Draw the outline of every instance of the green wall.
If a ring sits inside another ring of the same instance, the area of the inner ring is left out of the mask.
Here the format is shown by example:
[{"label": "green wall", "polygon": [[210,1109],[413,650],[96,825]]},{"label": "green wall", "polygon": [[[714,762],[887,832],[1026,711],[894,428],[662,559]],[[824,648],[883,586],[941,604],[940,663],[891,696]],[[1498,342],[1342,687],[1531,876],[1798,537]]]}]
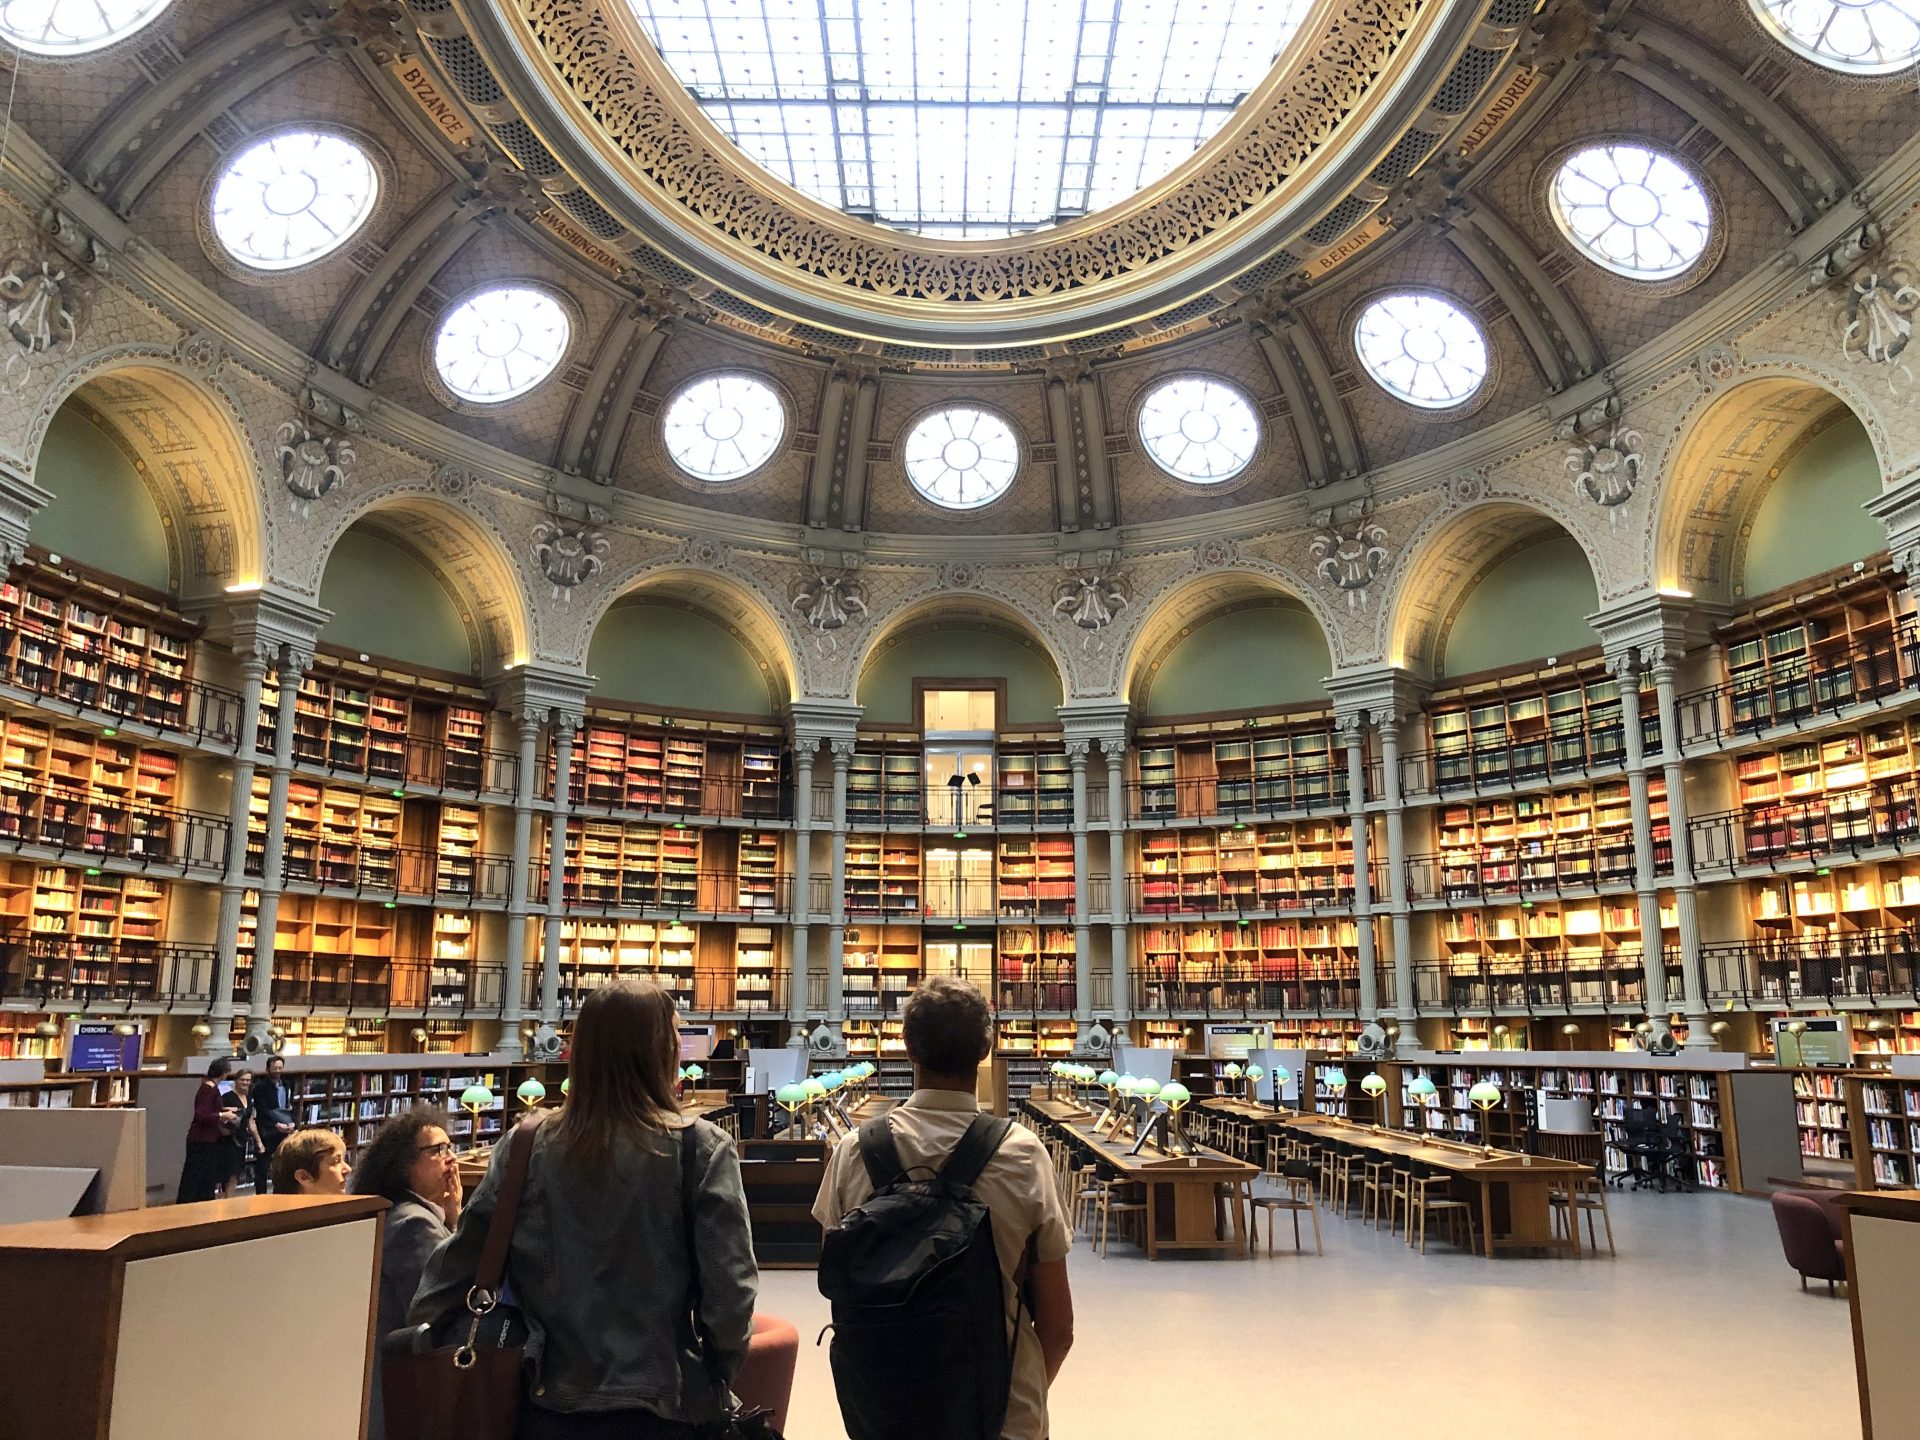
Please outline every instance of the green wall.
[{"label": "green wall", "polygon": [[602,620],[592,636],[586,670],[596,678],[595,697],[670,708],[760,716],[774,713],[766,677],[749,651],[722,626],[705,617],[674,606],[637,602],[615,605]]},{"label": "green wall", "polygon": [[864,708],[863,720],[907,726],[918,722],[913,712],[913,683],[916,678],[1004,678],[1007,685],[1006,724],[1054,723],[1063,697],[1060,681],[1046,652],[1004,632],[972,627],[921,630],[905,637],[873,657],[860,677],[857,699]]},{"label": "green wall", "polygon": [[1325,698],[1324,680],[1333,668],[1327,641],[1316,619],[1300,605],[1289,601],[1230,611],[1198,625],[1166,655],[1145,685],[1139,709],[1142,717],[1266,709]]},{"label": "green wall", "polygon": [[31,538],[36,544],[122,579],[162,591],[171,589],[168,543],[160,515],[140,476],[124,453],[105,434],[70,406],[57,413],[50,425],[33,479],[56,498],[31,521]]},{"label": "green wall", "polygon": [[334,612],[320,639],[353,650],[465,675],[471,672],[475,662],[458,609],[438,577],[408,551],[369,531],[351,527],[336,543],[327,563],[319,597],[320,607]]},{"label": "green wall", "polygon": [[1455,617],[1438,660],[1439,673],[1456,676],[1584,649],[1596,645],[1598,637],[1585,619],[1598,608],[1596,585],[1587,558],[1576,540],[1557,530],[1496,564],[1470,592]]},{"label": "green wall", "polygon": [[1869,437],[1860,422],[1850,413],[1799,450],[1768,490],[1754,516],[1741,580],[1746,596],[1760,595],[1887,549],[1886,528],[1860,507],[1881,494],[1880,468]]}]

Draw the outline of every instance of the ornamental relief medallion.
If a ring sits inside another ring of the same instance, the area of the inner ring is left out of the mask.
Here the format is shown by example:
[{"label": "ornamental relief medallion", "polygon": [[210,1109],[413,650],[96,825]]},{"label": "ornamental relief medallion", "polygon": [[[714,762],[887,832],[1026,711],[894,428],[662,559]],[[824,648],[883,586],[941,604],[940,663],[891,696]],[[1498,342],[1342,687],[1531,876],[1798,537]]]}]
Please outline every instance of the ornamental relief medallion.
[{"label": "ornamental relief medallion", "polygon": [[602,0],[521,0],[519,10],[556,77],[664,199],[781,265],[870,296],[927,301],[1005,301],[1067,292],[1131,275],[1236,221],[1284,185],[1340,127],[1395,57],[1426,0],[1348,0],[1312,35],[1299,36],[1290,69],[1261,114],[1245,121],[1209,162],[1153,201],[1081,233],[1044,238],[1003,253],[957,254],[891,242],[879,227],[802,210],[769,193],[765,175],[730,145],[718,148],[684,119],[688,95],[678,84],[664,84],[633,53],[628,36],[607,14]]}]

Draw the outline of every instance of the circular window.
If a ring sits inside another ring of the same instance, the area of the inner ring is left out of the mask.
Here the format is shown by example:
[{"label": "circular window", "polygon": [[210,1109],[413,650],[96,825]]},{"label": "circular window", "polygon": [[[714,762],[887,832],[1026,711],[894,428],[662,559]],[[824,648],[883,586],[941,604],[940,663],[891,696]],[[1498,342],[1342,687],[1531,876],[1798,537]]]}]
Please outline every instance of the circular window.
[{"label": "circular window", "polygon": [[1556,171],[1551,190],[1551,209],[1563,233],[1589,258],[1617,274],[1647,280],[1669,279],[1686,271],[1705,253],[1711,234],[1711,210],[1707,196],[1693,176],[1668,155],[1633,143],[1587,147],[1569,156]]},{"label": "circular window", "polygon": [[1259,441],[1259,422],[1249,401],[1237,390],[1210,378],[1190,377],[1169,381],[1150,391],[1141,406],[1138,423],[1139,435],[1152,460],[1171,475],[1194,484],[1219,484],[1241,473],[1252,460]]},{"label": "circular window", "polygon": [[0,5],[0,36],[25,52],[53,56],[74,56],[101,49],[143,28],[165,10],[170,0],[5,0]]},{"label": "circular window", "polygon": [[527,286],[504,286],[475,293],[457,304],[442,318],[435,340],[434,360],[440,379],[456,397],[478,403],[499,403],[527,393],[556,370],[569,342],[571,325],[566,310],[552,294]]},{"label": "circular window", "polygon": [[1471,398],[1484,383],[1489,367],[1489,352],[1479,325],[1456,305],[1440,296],[1422,293],[1401,293],[1379,297],[1364,308],[1355,327],[1355,345],[1360,361],[1371,378],[1391,394],[1415,406],[1432,409],[1453,407]]},{"label": "circular window", "polygon": [[996,415],[980,409],[959,407],[941,410],[923,418],[913,428],[906,439],[904,463],[909,480],[921,495],[941,506],[961,510],[981,507],[1004,495],[1019,468],[1019,444],[1010,427]]},{"label": "circular window", "polygon": [[1749,0],[1761,21],[1786,47],[1828,69],[1862,75],[1883,75],[1906,69],[1920,54],[1920,0]]},{"label": "circular window", "polygon": [[663,421],[663,437],[671,459],[686,473],[704,481],[721,482],[738,479],[760,468],[773,454],[785,431],[785,411],[771,386],[746,375],[718,375],[699,380],[681,389],[668,406]]},{"label": "circular window", "polygon": [[349,140],[333,134],[299,131],[282,133],[252,144],[232,158],[213,189],[211,203],[213,229],[222,246],[236,261],[258,270],[284,270],[317,260],[342,246],[370,216],[378,193],[378,175],[368,153]]}]

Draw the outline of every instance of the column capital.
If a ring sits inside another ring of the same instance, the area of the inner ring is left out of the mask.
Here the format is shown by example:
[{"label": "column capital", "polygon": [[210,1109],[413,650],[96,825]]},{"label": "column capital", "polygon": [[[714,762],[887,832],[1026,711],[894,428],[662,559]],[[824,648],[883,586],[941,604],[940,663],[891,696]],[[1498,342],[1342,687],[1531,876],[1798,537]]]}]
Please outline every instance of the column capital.
[{"label": "column capital", "polygon": [[1107,737],[1115,737],[1123,744],[1130,725],[1131,707],[1125,700],[1106,698],[1067,701],[1056,709],[1066,737],[1099,740],[1104,744]]},{"label": "column capital", "polygon": [[1085,769],[1092,749],[1092,740],[1087,738],[1069,738],[1065,741],[1064,750],[1074,770]]},{"label": "column capital", "polygon": [[37,485],[10,463],[0,462],[0,574],[21,562],[28,544],[32,519],[37,512],[51,502],[54,496]]},{"label": "column capital", "polygon": [[1102,756],[1110,761],[1123,758],[1128,748],[1128,740],[1125,734],[1118,735],[1105,735],[1098,737],[1098,743]]},{"label": "column capital", "polygon": [[547,664],[527,663],[509,667],[488,681],[486,687],[496,704],[509,713],[536,724],[560,723],[564,716],[569,729],[577,729],[582,722],[586,703],[594,682],[592,677],[581,672]]},{"label": "column capital", "polygon": [[787,710],[794,748],[810,755],[823,744],[839,739],[852,739],[863,711],[862,707],[852,701],[803,697],[791,702]]},{"label": "column capital", "polygon": [[1357,667],[1337,672],[1325,682],[1333,701],[1337,719],[1362,713],[1379,727],[1389,726],[1418,712],[1431,689],[1431,683],[1398,666],[1382,664]]},{"label": "column capital", "polygon": [[856,742],[852,736],[831,738],[827,743],[835,769],[846,768],[855,752]]},{"label": "column capital", "polygon": [[1627,656],[1637,657],[1638,669],[1648,669],[1664,661],[1677,662],[1693,647],[1710,640],[1712,618],[1686,594],[1657,591],[1640,592],[1586,617],[1600,637],[1609,668],[1619,675]]},{"label": "column capital", "polygon": [[1343,746],[1351,747],[1365,742],[1369,717],[1366,711],[1357,709],[1342,712],[1336,710],[1335,725]]},{"label": "column capital", "polygon": [[310,670],[318,639],[333,614],[298,595],[271,586],[226,592],[202,617],[210,637],[242,657],[256,655],[278,670]]}]

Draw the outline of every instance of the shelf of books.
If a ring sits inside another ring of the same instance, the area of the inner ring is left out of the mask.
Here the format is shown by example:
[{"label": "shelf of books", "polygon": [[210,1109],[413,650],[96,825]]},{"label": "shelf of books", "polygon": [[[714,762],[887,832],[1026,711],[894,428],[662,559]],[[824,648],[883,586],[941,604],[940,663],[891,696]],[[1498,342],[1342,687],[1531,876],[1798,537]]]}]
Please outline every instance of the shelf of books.
[{"label": "shelf of books", "polygon": [[[1443,970],[1469,981],[1490,972],[1519,972],[1531,967],[1560,978],[1566,986],[1565,1004],[1605,1005],[1615,1000],[1607,976],[1628,961],[1637,966],[1644,946],[1637,899],[1628,896],[1609,900],[1524,902],[1520,905],[1447,910],[1439,916],[1438,934]],[[1664,945],[1678,944],[1678,904],[1664,892],[1658,902]],[[1451,997],[1421,996],[1423,1003],[1448,1004]]]},{"label": "shelf of books", "polygon": [[51,1014],[20,1011],[0,1010],[0,1060],[29,1059],[45,1060],[58,1058],[61,1053],[61,1038],[57,1028],[50,1034],[39,1033],[42,1025],[57,1025]]},{"label": "shelf of books", "polygon": [[925,972],[919,930],[909,927],[864,925],[846,930],[844,945],[843,996],[848,1017],[896,1016],[904,996],[917,985]]},{"label": "shelf of books", "polygon": [[1789,602],[1757,613],[1721,630],[1727,673],[1725,720],[1735,734],[1749,734],[1890,694],[1916,676],[1915,598],[1890,566],[1857,578],[1849,574],[1822,591],[1796,593]]},{"label": "shelf of books", "polygon": [[[484,815],[477,806],[293,778],[289,779],[282,872],[285,883],[420,897],[502,901],[506,900],[508,861],[480,851]],[[255,774],[249,808],[247,873],[262,875],[272,777]]]},{"label": "shelf of books", "polygon": [[[784,1009],[784,966],[778,929],[772,926],[617,919],[574,918],[560,921],[559,971],[561,1008],[571,1013],[592,990],[623,976],[643,976],[663,986],[683,1010],[697,1014],[767,1013]],[[540,987],[540,965],[530,962],[525,980],[528,1002],[537,1003]]]},{"label": "shelf of books", "polygon": [[1050,1063],[1072,1057],[1077,1036],[1076,1025],[1072,1020],[1041,1020],[1006,1015],[997,1025],[996,1054],[1005,1064],[1008,1096],[1013,1099],[1024,1098],[1035,1090],[1044,1090]]},{"label": "shelf of books", "polygon": [[878,1080],[882,1094],[903,1099],[912,1092],[912,1067],[907,1058],[900,1020],[896,1018],[849,1018],[842,1026],[842,1037],[849,1056],[875,1059],[881,1068]]},{"label": "shelf of books", "polygon": [[844,869],[844,892],[846,912],[853,919],[918,916],[923,913],[922,902],[919,837],[909,834],[854,832],[847,836]]},{"label": "shelf of books", "polygon": [[1920,1183],[1920,1081],[1888,1077],[1860,1078],[1852,1082],[1858,1087],[1861,1136],[1864,1142],[1873,1187],[1909,1189]]},{"label": "shelf of books", "polygon": [[[423,1104],[445,1113],[447,1133],[460,1153],[491,1144],[500,1137],[507,1119],[508,1097],[533,1070],[475,1067],[471,1060],[449,1057],[415,1067],[394,1065],[390,1063],[378,1069],[303,1069],[297,1060],[288,1065],[286,1073],[295,1120],[300,1125],[330,1128],[341,1134],[352,1161],[386,1120]],[[459,1097],[476,1084],[492,1091],[493,1104],[475,1113],[459,1104]]]},{"label": "shelf of books", "polygon": [[[323,653],[302,679],[295,706],[292,752],[296,762],[381,784],[423,786],[473,794],[512,791],[512,757],[489,752],[486,741],[489,703],[482,692],[424,676],[400,675]],[[277,677],[269,675],[262,686],[258,749],[272,754],[277,727],[280,691]]]},{"label": "shelf of books", "polygon": [[[276,914],[272,997],[275,1007],[348,1009],[377,1014],[400,1003],[394,992],[394,961],[430,954],[430,942],[423,937],[434,916],[429,911],[396,909],[383,904],[308,895],[282,894]],[[249,891],[243,898],[237,949],[236,999],[250,996],[253,962],[258,943],[258,895]]]},{"label": "shelf of books", "polygon": [[997,790],[995,824],[1001,828],[1028,826],[1070,826],[1073,821],[1073,794],[1071,765],[1059,742],[1017,742],[1003,737],[996,745],[995,760]]},{"label": "shelf of books", "polygon": [[1796,1125],[1802,1157],[1809,1173],[1846,1178],[1850,1183],[1855,1170],[1855,1154],[1848,1102],[1848,1077],[1844,1072],[1792,1071]]},{"label": "shelf of books", "polygon": [[864,738],[849,761],[845,809],[850,824],[891,827],[919,825],[923,816],[922,751],[916,738]]},{"label": "shelf of books", "polygon": [[1733,763],[1738,818],[1703,817],[1694,824],[1696,867],[1705,870],[1800,861],[1810,863],[1837,853],[1876,847],[1905,847],[1920,838],[1920,805],[1916,798],[1916,767],[1920,762],[1920,723],[1897,719],[1865,728],[1801,740],[1736,757]]},{"label": "shelf of books", "polygon": [[1310,911],[1352,905],[1354,876],[1351,827],[1343,821],[1324,819],[1231,827],[1150,831],[1137,836],[1138,871],[1130,886],[1129,907],[1137,915]]},{"label": "shelf of books", "polygon": [[[1451,902],[1485,896],[1633,885],[1636,874],[1630,786],[1624,778],[1587,786],[1445,806],[1438,815],[1438,856],[1434,866],[1410,863],[1410,880],[1418,898],[1440,898]],[[1671,834],[1664,778],[1655,773],[1648,786],[1656,871],[1671,872]]]},{"label": "shelf of books", "polygon": [[1132,1022],[1137,1041],[1142,1048],[1182,1050],[1186,1049],[1189,1041],[1189,1028],[1184,1022],[1148,1019]]},{"label": "shelf of books", "polygon": [[1856,1055],[1870,1056],[1920,1055],[1920,1009],[1897,1011],[1884,1011],[1864,1020],[1864,1026],[1855,1024]]},{"label": "shelf of books", "polygon": [[997,930],[995,1004],[1002,1011],[1069,1011],[1074,1008],[1076,983],[1076,950],[1074,930],[1067,927],[1027,926],[1004,926]]},{"label": "shelf of books", "polygon": [[1308,921],[1267,920],[1240,924],[1185,923],[1148,926],[1141,934],[1140,962],[1133,973],[1136,1010],[1239,1010],[1279,1011],[1352,1008],[1357,1002],[1358,931],[1351,917]]},{"label": "shelf of books", "polygon": [[1771,941],[1818,939],[1842,940],[1849,934],[1909,928],[1920,914],[1920,859],[1872,864],[1833,866],[1797,878],[1781,877],[1747,882],[1748,915],[1757,937]]},{"label": "shelf of books", "polygon": [[159,999],[169,893],[166,884],[140,875],[107,874],[95,867],[54,866],[15,861],[0,864],[0,934],[27,944],[23,989],[68,995],[83,991],[95,997],[138,1001]]},{"label": "shelf of books", "polygon": [[[788,753],[781,733],[720,724],[593,711],[576,738],[568,787],[574,805],[594,809],[658,814],[775,820],[789,815]],[[551,798],[554,780],[551,754],[545,788]]]},{"label": "shelf of books", "polygon": [[0,579],[0,683],[160,729],[183,730],[196,725],[227,741],[238,716],[229,694],[216,706],[201,705],[202,714],[190,714],[190,667],[196,627],[167,607],[72,566],[55,567],[43,559],[28,559]]},{"label": "shelf of books", "polygon": [[1136,736],[1132,818],[1154,820],[1323,812],[1346,805],[1346,755],[1334,732],[1332,718],[1323,712],[1294,719],[1269,718],[1216,725],[1189,725],[1143,729]]},{"label": "shelf of books", "polygon": [[[1597,658],[1544,673],[1503,680],[1435,696],[1427,706],[1430,741],[1430,788],[1441,794],[1485,786],[1530,784],[1555,778],[1584,779],[1592,769],[1625,763],[1626,749],[1619,684]],[[1650,676],[1643,681],[1639,707],[1646,753],[1658,753],[1659,742],[1657,699]],[[1410,791],[1429,787],[1412,783]]]},{"label": "shelf of books", "polygon": [[998,843],[997,870],[998,914],[1014,918],[1070,918],[1074,911],[1075,894],[1074,849],[1070,834],[1003,836]]}]

